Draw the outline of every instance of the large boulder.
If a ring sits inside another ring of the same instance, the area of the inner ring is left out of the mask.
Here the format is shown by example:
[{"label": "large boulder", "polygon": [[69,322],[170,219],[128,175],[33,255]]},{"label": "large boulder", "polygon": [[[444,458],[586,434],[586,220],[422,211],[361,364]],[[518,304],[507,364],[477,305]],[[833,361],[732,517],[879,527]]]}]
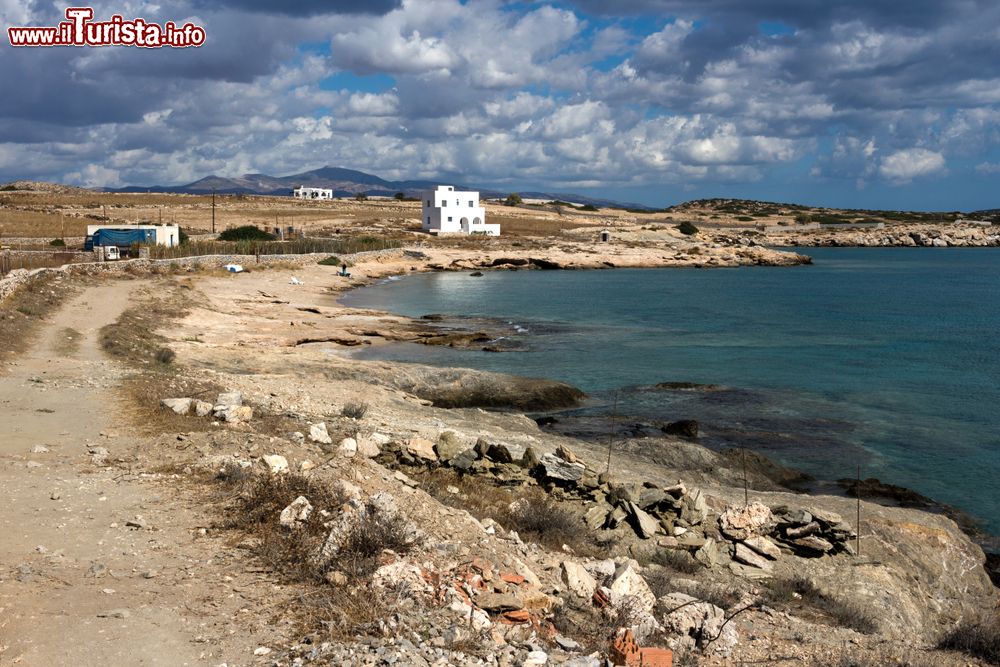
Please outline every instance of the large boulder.
[{"label": "large boulder", "polygon": [[695,420],[681,420],[665,424],[661,429],[665,434],[671,435],[675,435],[688,438],[697,438],[699,433],[699,423]]},{"label": "large boulder", "polygon": [[462,442],[459,436],[453,431],[446,431],[441,433],[435,446],[435,451],[439,460],[443,463],[447,463],[456,458],[469,447]]},{"label": "large boulder", "polygon": [[673,649],[689,652],[695,649],[704,650],[710,655],[728,657],[739,638],[734,624],[726,622],[725,612],[720,608],[683,593],[675,592],[660,598],[657,602],[656,609],[663,627],[668,637],[667,643]]},{"label": "large boulder", "polygon": [[405,443],[406,451],[414,457],[425,461],[434,462],[439,459],[435,451],[434,443],[425,438],[419,437],[409,438]]},{"label": "large boulder", "polygon": [[595,580],[582,565],[574,561],[567,560],[562,562],[560,566],[562,580],[572,594],[579,598],[589,601],[597,588],[597,584]]},{"label": "large boulder", "polygon": [[548,479],[564,482],[577,482],[582,478],[585,471],[585,466],[581,463],[574,463],[568,462],[550,453],[546,453],[540,458],[540,463],[544,477]]}]

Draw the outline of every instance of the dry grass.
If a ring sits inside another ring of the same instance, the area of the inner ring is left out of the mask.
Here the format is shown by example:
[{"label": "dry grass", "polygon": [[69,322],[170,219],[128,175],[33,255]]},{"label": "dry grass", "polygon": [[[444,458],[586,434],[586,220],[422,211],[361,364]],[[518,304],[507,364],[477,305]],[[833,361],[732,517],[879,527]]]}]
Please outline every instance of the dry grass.
[{"label": "dry grass", "polygon": [[[326,525],[331,516],[339,516],[348,497],[340,487],[297,474],[275,475],[257,473],[235,466],[228,466],[216,477],[230,497],[221,528],[238,532],[253,546],[253,554],[263,565],[280,576],[286,584],[302,587],[297,602],[289,614],[302,634],[319,634],[323,640],[346,640],[361,636],[386,636],[391,630],[389,623],[398,611],[416,604],[411,591],[401,588],[395,590],[375,589],[368,578],[381,563],[381,557],[385,550],[403,554],[418,546],[402,514],[385,514],[368,502],[360,518],[346,534],[338,552],[330,557],[321,552],[330,530]],[[308,518],[294,529],[283,528],[279,522],[280,512],[299,496],[307,498],[314,509]],[[347,585],[329,585],[326,579],[331,572],[347,577]]]},{"label": "dry grass", "polygon": [[[586,530],[581,518],[568,509],[567,504],[558,502],[536,486],[513,488],[495,485],[483,476],[466,476],[441,468],[413,474],[420,482],[425,491],[444,504],[467,510],[478,519],[492,518],[507,530],[516,530],[522,540],[534,542],[560,552],[565,544],[575,553],[600,557],[609,557],[611,544],[595,541],[595,535]],[[448,487],[458,488],[458,494],[449,492]]]},{"label": "dry grass", "polygon": [[52,275],[43,275],[30,282],[12,294],[0,304],[0,337],[8,354],[15,354],[24,351],[36,337],[41,325],[46,317],[57,310],[76,291],[75,286],[64,277]]},{"label": "dry grass", "polygon": [[878,631],[878,625],[860,602],[834,597],[820,590],[808,579],[796,576],[789,578],[775,578],[768,581],[765,597],[770,603],[789,610],[818,612],[822,617],[842,627],[850,628],[864,634],[873,634]]},{"label": "dry grass", "polygon": [[1000,665],[1000,628],[995,620],[982,619],[980,620],[964,621],[942,638],[938,644],[938,648],[948,650],[958,651],[983,660],[992,665]]},{"label": "dry grass", "polygon": [[60,215],[54,212],[0,208],[0,239],[7,237],[40,238],[52,239],[66,236],[73,237],[86,235],[87,220]]},{"label": "dry grass", "polygon": [[[190,294],[179,286],[175,285],[170,289],[160,291],[161,297],[155,296],[151,290],[147,290],[137,304],[125,310],[115,322],[102,328],[100,332],[100,342],[103,349],[110,355],[136,366],[147,366],[152,363],[163,365],[168,355],[162,352],[167,342],[166,338],[156,333],[156,330],[185,315],[190,304]],[[173,362],[172,356],[167,363]]]},{"label": "dry grass", "polygon": [[162,398],[189,397],[212,402],[222,389],[213,383],[182,378],[171,373],[150,371],[125,378],[118,391],[124,407],[138,433],[145,435],[152,435],[211,430],[211,417],[197,417],[193,414],[187,415],[179,415],[159,405]]}]

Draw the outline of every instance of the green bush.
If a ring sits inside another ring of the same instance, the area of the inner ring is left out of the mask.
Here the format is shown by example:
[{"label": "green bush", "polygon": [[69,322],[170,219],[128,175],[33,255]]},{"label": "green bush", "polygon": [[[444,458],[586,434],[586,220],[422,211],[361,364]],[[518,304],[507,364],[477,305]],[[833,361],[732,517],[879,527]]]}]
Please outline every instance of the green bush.
[{"label": "green bush", "polygon": [[189,236],[183,229],[179,229],[179,244],[182,245],[187,244],[190,240]]},{"label": "green bush", "polygon": [[586,204],[578,208],[580,211],[593,212],[597,212],[598,208],[590,204]]},{"label": "green bush", "polygon": [[65,247],[65,243],[63,239],[59,238],[55,239],[53,239],[49,244],[50,246],[59,247]]},{"label": "green bush", "polygon": [[755,220],[754,217],[747,215],[740,215],[736,217],[737,222],[738,221],[745,222],[751,222]]},{"label": "green bush", "polygon": [[683,234],[688,235],[693,235],[699,232],[698,228],[692,223],[688,221],[684,221],[679,224],[675,227]]},{"label": "green bush", "polygon": [[219,235],[219,240],[224,241],[270,241],[275,240],[276,236],[251,225],[248,225],[225,230]]},{"label": "green bush", "polygon": [[340,258],[336,255],[332,255],[328,257],[319,261],[318,264],[324,266],[332,266],[339,267],[343,265]]},{"label": "green bush", "polygon": [[516,206],[522,204],[523,200],[519,194],[515,193],[510,193],[504,201],[504,204],[508,206]]}]

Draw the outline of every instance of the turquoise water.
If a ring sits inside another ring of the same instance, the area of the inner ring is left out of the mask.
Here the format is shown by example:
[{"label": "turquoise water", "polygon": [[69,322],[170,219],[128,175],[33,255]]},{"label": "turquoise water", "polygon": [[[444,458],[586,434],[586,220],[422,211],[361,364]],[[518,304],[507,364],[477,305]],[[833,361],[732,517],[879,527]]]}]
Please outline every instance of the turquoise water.
[{"label": "turquoise water", "polygon": [[[805,250],[815,258],[814,266],[776,268],[489,272],[478,278],[461,272],[411,275],[350,293],[342,300],[347,305],[383,309],[411,316],[435,313],[492,320],[519,352],[497,353],[402,344],[363,352],[359,355],[556,378],[574,384],[593,396],[583,414],[607,412],[616,392],[623,419],[700,419],[705,442],[713,446],[745,445],[823,479],[854,476],[860,463],[863,475],[906,486],[979,517],[991,533],[1000,535],[1000,252],[987,249],[863,249],[823,248]],[[642,391],[635,388],[668,380],[723,385],[723,392]]]}]

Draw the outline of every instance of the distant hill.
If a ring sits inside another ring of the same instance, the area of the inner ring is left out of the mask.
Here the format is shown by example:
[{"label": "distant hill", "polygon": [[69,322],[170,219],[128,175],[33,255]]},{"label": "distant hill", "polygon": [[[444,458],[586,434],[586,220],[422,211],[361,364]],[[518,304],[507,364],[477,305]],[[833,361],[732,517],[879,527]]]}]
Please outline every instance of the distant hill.
[{"label": "distant hill", "polygon": [[[483,197],[490,198],[506,196],[512,191],[488,187],[480,187],[458,184],[447,180],[437,181],[412,180],[390,181],[371,174],[346,168],[326,166],[318,169],[288,176],[277,177],[264,174],[248,174],[238,177],[226,177],[211,175],[185,185],[173,186],[154,185],[146,186],[131,186],[106,190],[112,192],[152,192],[198,194],[208,194],[214,192],[221,194],[253,194],[279,196],[290,196],[293,189],[300,186],[332,189],[335,196],[346,197],[362,194],[370,196],[392,196],[400,191],[410,198],[441,183],[452,184],[459,188],[478,190]],[[568,201],[601,207],[632,208],[640,210],[654,210],[647,206],[573,194],[518,191],[524,198]]]}]

